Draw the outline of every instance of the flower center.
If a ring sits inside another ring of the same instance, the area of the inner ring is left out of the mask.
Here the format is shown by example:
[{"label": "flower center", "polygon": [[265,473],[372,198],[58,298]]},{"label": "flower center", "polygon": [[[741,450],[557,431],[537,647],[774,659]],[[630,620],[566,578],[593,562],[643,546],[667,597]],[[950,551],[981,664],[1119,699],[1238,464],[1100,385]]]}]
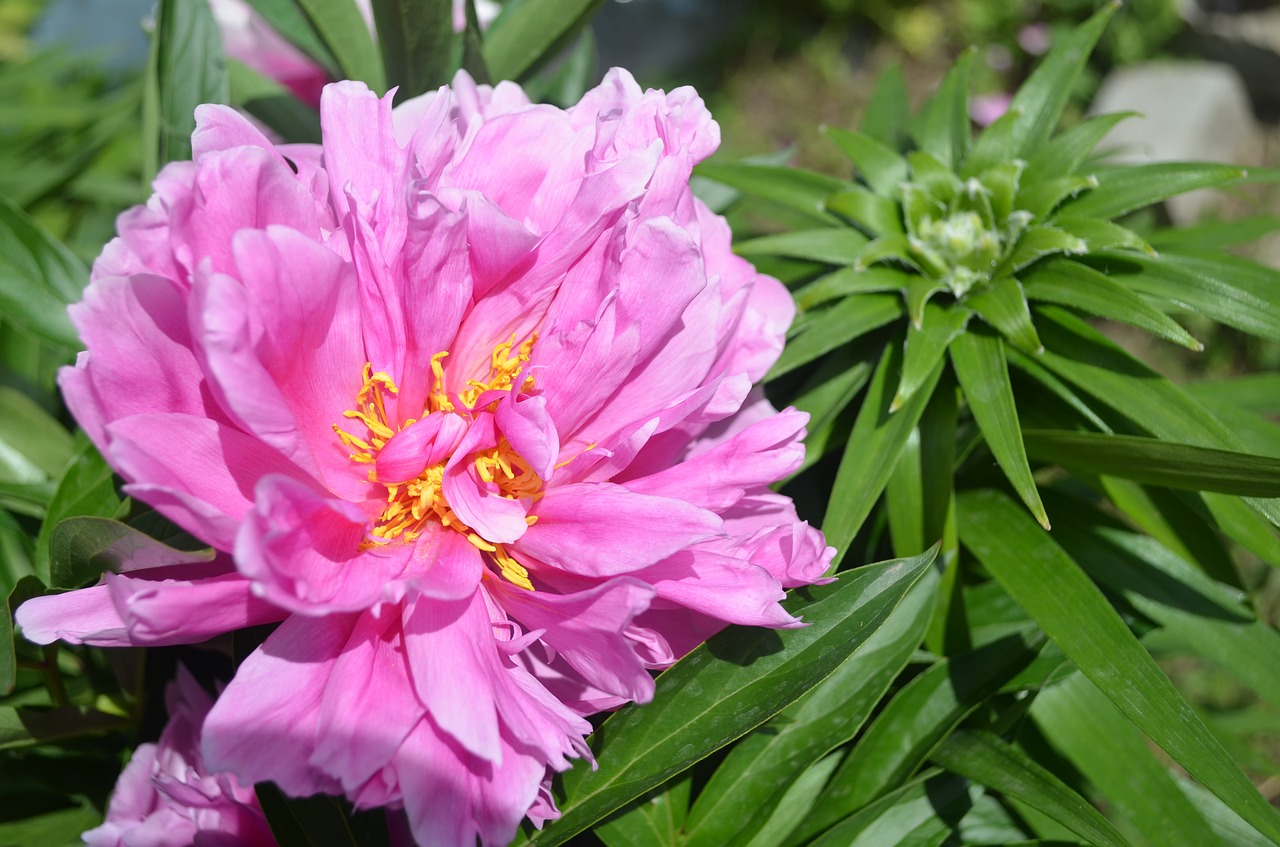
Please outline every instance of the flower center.
[{"label": "flower center", "polygon": [[[449,505],[444,494],[444,474],[451,457],[445,454],[411,480],[382,484],[386,492],[386,505],[370,530],[366,548],[396,540],[414,541],[431,521],[461,533],[475,546],[487,554],[508,581],[532,591],[527,569],[513,559],[502,544],[491,543],[464,523]],[[499,400],[515,386],[536,339],[536,335],[516,347],[514,338],[497,346],[492,353],[489,374],[486,380],[468,380],[466,390],[452,394],[446,391],[442,360],[449,354],[445,350],[431,357],[434,385],[424,404],[423,417],[439,411],[473,421],[478,411],[494,411]],[[363,383],[356,397],[356,408],[344,412],[344,417],[364,423],[368,434],[362,439],[332,425],[342,443],[353,450],[349,458],[368,467],[368,481],[378,483],[377,464],[379,455],[392,438],[420,419],[412,418],[395,427],[387,415],[388,400],[400,391],[388,373],[373,371],[371,363],[365,363]],[[484,483],[495,487],[497,495],[509,499],[540,498],[543,481],[503,436],[495,446],[473,454],[475,472]],[[528,375],[520,385],[522,391],[533,388],[533,377]],[[528,515],[525,522],[531,526],[538,518]]]}]

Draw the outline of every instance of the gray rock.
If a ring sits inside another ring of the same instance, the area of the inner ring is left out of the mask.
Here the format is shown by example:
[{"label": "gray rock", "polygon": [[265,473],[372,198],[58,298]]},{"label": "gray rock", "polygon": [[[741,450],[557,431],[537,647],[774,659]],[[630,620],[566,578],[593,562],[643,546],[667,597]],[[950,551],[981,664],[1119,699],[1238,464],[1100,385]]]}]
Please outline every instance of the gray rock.
[{"label": "gray rock", "polygon": [[[1113,160],[1131,162],[1164,161],[1217,161],[1246,166],[1260,165],[1264,150],[1263,133],[1252,112],[1246,90],[1238,75],[1227,65],[1199,62],[1155,62],[1133,65],[1116,70],[1104,82],[1090,110],[1094,114],[1127,111],[1140,112],[1140,116],[1121,122],[1099,146],[1099,151],[1111,151]],[[1171,198],[1167,205],[1171,219],[1180,226],[1196,222],[1218,207],[1219,195],[1211,191],[1199,191]]]}]

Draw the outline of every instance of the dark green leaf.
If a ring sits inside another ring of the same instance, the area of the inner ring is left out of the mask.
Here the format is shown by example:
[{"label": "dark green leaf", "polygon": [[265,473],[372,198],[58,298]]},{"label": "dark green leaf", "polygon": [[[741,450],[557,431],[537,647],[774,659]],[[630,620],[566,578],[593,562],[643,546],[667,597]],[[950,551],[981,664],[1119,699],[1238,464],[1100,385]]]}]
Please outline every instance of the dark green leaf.
[{"label": "dark green leaf", "polygon": [[192,158],[191,135],[195,128],[194,110],[200,104],[229,102],[229,84],[221,36],[208,4],[181,0],[158,0],[155,11],[155,29],[148,69],[146,97],[149,103],[144,110],[144,176],[148,183],[159,168],[168,162]]},{"label": "dark green leaf", "polygon": [[324,69],[329,77],[341,78],[338,61],[318,34],[297,0],[247,0],[257,13],[262,16],[273,29]]},{"label": "dark green leaf", "polygon": [[908,437],[900,452],[885,489],[885,515],[887,519],[894,555],[912,555],[926,548],[923,511],[924,499],[919,428],[916,428]]},{"label": "dark green leaf", "polygon": [[[466,0],[466,24],[462,36],[462,47],[461,68],[469,73],[477,83],[488,85],[493,81],[483,54],[483,39],[474,0]],[[581,40],[580,44],[565,62],[563,72],[567,75],[573,75],[578,71],[585,58],[594,67],[595,43],[588,31]]]},{"label": "dark green leaf", "polygon": [[959,303],[944,307],[929,303],[924,306],[922,327],[909,326],[904,344],[904,357],[900,381],[891,407],[895,412],[921,386],[945,355],[948,347],[956,337],[963,333],[973,312]]},{"label": "dark green leaf", "polygon": [[51,709],[0,706],[0,750],[22,748],[64,740],[122,730],[128,727],[129,722],[120,716],[92,709],[70,706]]},{"label": "dark green leaf", "polygon": [[899,196],[902,182],[908,178],[908,166],[906,161],[897,151],[868,135],[836,128],[829,127],[824,130],[827,137],[837,144],[855,165],[865,181],[876,193],[891,198]]},{"label": "dark green leaf", "polygon": [[807,323],[804,331],[788,343],[783,353],[766,377],[766,381],[774,379],[823,355],[850,341],[897,319],[903,314],[904,308],[899,297],[886,294],[870,294],[847,298],[817,315]]},{"label": "dark green leaf", "polygon": [[702,162],[694,173],[740,191],[800,212],[825,225],[836,223],[835,218],[824,210],[825,199],[833,193],[851,188],[853,184],[822,173],[784,166],[743,163]]},{"label": "dark green leaf", "polygon": [[952,343],[950,354],[952,363],[971,411],[989,448],[1017,493],[1041,525],[1048,529],[1049,522],[1032,475],[1024,446],[1002,341],[998,336],[976,333],[969,333]]},{"label": "dark green leaf", "polygon": [[0,610],[0,696],[6,696],[13,690],[16,676],[16,659],[14,647],[13,614],[20,605],[27,600],[44,593],[44,585],[35,576],[23,576],[7,594],[7,601]]},{"label": "dark green leaf", "polygon": [[303,103],[283,86],[237,61],[228,60],[228,74],[231,103],[243,109],[290,142],[320,143],[321,133],[318,112]]},{"label": "dark green leaf", "polygon": [[1280,460],[1246,453],[1199,447],[1152,438],[1096,433],[1046,430],[1025,430],[1022,435],[1028,453],[1043,460],[1062,465],[1076,472],[1110,475],[1134,480],[1146,484],[1200,491],[1216,491],[1237,495],[1274,498],[1280,496]]},{"label": "dark green leaf", "polygon": [[449,0],[371,0],[375,24],[387,84],[400,86],[395,98],[398,102],[434,89],[449,82],[454,48],[462,46],[454,40],[452,4]]},{"label": "dark green leaf", "polygon": [[1010,501],[994,491],[966,493],[957,498],[962,541],[1089,679],[1140,729],[1192,775],[1263,833],[1280,840],[1280,814],[1269,806],[1129,630],[1107,600],[1066,553]]},{"label": "dark green leaf", "polygon": [[66,305],[78,300],[88,280],[88,272],[81,261],[20,209],[5,198],[0,197],[0,310],[6,318],[37,336],[72,350],[80,348],[79,339],[66,314]]},{"label": "dark green leaf", "polygon": [[825,200],[823,208],[827,211],[840,217],[866,230],[873,235],[889,237],[900,236],[904,233],[898,204],[887,198],[860,187],[854,187],[832,193]]},{"label": "dark green leaf", "polygon": [[109,517],[115,513],[120,504],[115,488],[112,470],[89,441],[85,439],[60,480],[49,504],[36,544],[36,573],[46,583],[51,582],[50,567],[51,540],[54,528],[62,519],[77,515],[90,515]]},{"label": "dark green leaf", "polygon": [[971,809],[978,794],[977,789],[950,775],[939,775],[908,786],[903,792],[860,811],[841,822],[812,843],[812,847],[879,847],[884,844],[899,847],[940,847],[957,836],[955,829],[961,819]]},{"label": "dark green leaf", "polygon": [[565,44],[584,27],[603,0],[526,0],[520,4],[510,6],[495,20],[486,34],[483,49],[484,57],[493,81],[521,79],[554,56],[556,50]]},{"label": "dark green leaf", "polygon": [[1148,255],[1154,255],[1155,251],[1147,242],[1130,230],[1108,221],[1095,218],[1084,218],[1065,214],[1054,216],[1052,223],[1054,227],[1080,239],[1085,243],[1087,251],[1091,253],[1112,250],[1130,250],[1139,251]]},{"label": "dark green leaf", "polygon": [[837,821],[887,795],[914,773],[962,720],[998,691],[1001,686],[1032,662],[1043,643],[1042,638],[1028,642],[1018,636],[1010,636],[948,660],[942,660],[912,680],[894,696],[866,730],[822,794],[814,811],[794,835],[808,836],[822,831]]},{"label": "dark green leaf", "polygon": [[798,307],[803,310],[810,310],[830,300],[856,294],[904,290],[917,276],[898,269],[882,266],[860,270],[851,267],[841,268],[814,281],[797,290],[794,295]]},{"label": "dark green leaf", "polygon": [[631,803],[624,813],[612,817],[593,828],[593,833],[609,847],[667,847],[681,843],[681,834],[689,806],[691,783],[691,771],[686,771],[658,789],[641,796]]},{"label": "dark green leaf", "polygon": [[970,131],[968,108],[969,86],[968,82],[969,66],[977,49],[971,48],[960,56],[949,71],[938,90],[922,108],[915,126],[914,136],[921,150],[929,154],[949,168],[955,168],[963,159],[968,150]]},{"label": "dark green leaf", "polygon": [[52,533],[50,572],[52,588],[76,588],[95,582],[103,572],[165,566],[213,560],[213,549],[185,550],[168,546],[123,523],[103,517],[80,516],[65,519],[57,524]]},{"label": "dark green leaf", "polygon": [[990,733],[976,730],[958,732],[947,738],[932,754],[932,761],[951,771],[999,792],[1003,795],[1017,799],[1059,822],[1084,839],[1086,843],[1103,847],[1125,847],[1128,843],[1112,824],[1085,800],[1037,762]]},{"label": "dark green leaf", "polygon": [[803,230],[770,235],[739,242],[734,245],[735,252],[745,257],[761,255],[775,255],[806,259],[838,265],[850,265],[868,240],[866,236],[848,227],[829,227],[819,229]]},{"label": "dark green leaf", "polygon": [[1201,251],[1220,251],[1228,247],[1255,241],[1280,230],[1280,217],[1269,215],[1259,215],[1250,217],[1200,223],[1190,227],[1172,228],[1161,228],[1149,234],[1149,241],[1156,250]]},{"label": "dark green leaf", "polygon": [[354,812],[343,798],[321,794],[301,798],[287,797],[272,783],[257,783],[255,792],[279,847],[385,847],[391,843],[387,829],[386,814],[378,809]]},{"label": "dark green leaf", "polygon": [[[377,46],[367,24],[356,3],[351,0],[294,0],[305,12],[313,28],[335,59],[342,78],[363,81],[379,95],[387,89],[387,82]],[[383,31],[382,38],[387,38],[390,34]]]},{"label": "dark green leaf", "polygon": [[1182,193],[1204,188],[1224,187],[1241,182],[1247,173],[1239,167],[1211,163],[1183,162],[1161,162],[1152,164],[1128,165],[1094,170],[1093,175],[1098,181],[1097,187],[1084,195],[1063,205],[1063,211],[1074,216],[1105,218],[1114,218]]},{"label": "dark green leaf", "polygon": [[823,525],[828,543],[837,548],[835,566],[843,556],[872,509],[888,481],[900,453],[920,418],[942,370],[943,362],[939,361],[927,379],[905,404],[895,412],[889,411],[896,391],[896,375],[900,372],[902,355],[900,345],[892,344],[886,351],[876,371],[851,433],[834,482]]},{"label": "dark green leaf", "polygon": [[1049,260],[1032,269],[1021,279],[1028,299],[1068,306],[1090,314],[1130,324],[1195,351],[1203,350],[1203,345],[1178,324],[1118,282],[1090,267],[1074,261]]},{"label": "dark green leaf", "polygon": [[768,723],[739,742],[708,781],[691,810],[685,828],[684,847],[712,847],[747,842],[749,835],[766,821],[781,802],[789,786],[809,764],[852,738],[920,643],[929,620],[937,578],[931,573],[915,586],[879,628],[826,679]]},{"label": "dark green leaf", "polygon": [[7,820],[0,824],[0,844],[4,847],[66,847],[81,844],[80,834],[102,823],[102,814],[85,800],[83,804],[18,819]]},{"label": "dark green leaf", "polygon": [[1056,44],[1014,95],[1009,107],[1022,115],[1014,133],[1015,149],[1023,158],[1028,158],[1040,149],[1051,136],[1074,89],[1076,80],[1082,71],[1093,48],[1111,16],[1120,5],[1114,1],[1105,5],[1082,25],[1071,31]]},{"label": "dark green leaf", "polygon": [[624,804],[774,716],[827,677],[878,628],[927,569],[933,552],[921,556],[858,569],[843,576],[839,583],[808,590],[811,600],[787,602],[789,612],[802,615],[808,627],[781,631],[732,627],[699,647],[659,677],[653,702],[641,707],[628,706],[611,716],[594,735],[599,770],[577,767],[563,775],[562,817],[528,839],[544,847],[561,844]]},{"label": "dark green leaf", "polygon": [[1057,254],[1078,254],[1086,251],[1086,244],[1079,238],[1065,231],[1052,226],[1032,226],[1023,232],[1012,252],[1002,263],[1000,273],[1013,273],[1046,256]]},{"label": "dark green leaf", "polygon": [[889,147],[896,149],[909,117],[910,100],[901,66],[895,63],[890,65],[880,73],[861,117],[860,131]]},{"label": "dark green leaf", "polygon": [[996,280],[990,288],[970,295],[966,301],[984,320],[1015,345],[1030,353],[1038,354],[1044,349],[1031,318],[1028,304],[1021,284],[1015,277],[1007,276]]},{"label": "dark green leaf", "polygon": [[838,351],[828,356],[813,375],[807,380],[791,403],[796,409],[810,415],[808,427],[811,433],[829,424],[852,400],[870,378],[874,359],[868,358],[864,349],[849,352],[853,355],[843,355]]},{"label": "dark green leaf", "polygon": [[1135,112],[1122,112],[1093,116],[1065,130],[1040,147],[1030,156],[1022,177],[1022,185],[1036,185],[1047,180],[1072,174],[1084,163],[1098,143],[1121,121],[1139,114]]}]

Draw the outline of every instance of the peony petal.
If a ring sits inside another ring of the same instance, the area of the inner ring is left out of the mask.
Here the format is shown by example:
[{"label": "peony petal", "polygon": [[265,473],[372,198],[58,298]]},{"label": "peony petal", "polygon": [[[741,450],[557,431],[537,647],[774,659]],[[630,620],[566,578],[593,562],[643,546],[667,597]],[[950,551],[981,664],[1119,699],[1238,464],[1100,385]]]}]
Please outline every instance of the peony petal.
[{"label": "peony petal", "polygon": [[415,479],[428,467],[444,461],[457,449],[467,431],[466,421],[461,416],[444,412],[433,412],[424,418],[414,422],[392,436],[378,453],[375,467],[378,481],[384,485],[402,483]]},{"label": "peony petal", "polygon": [[528,513],[528,505],[520,500],[510,499],[499,494],[496,485],[482,481],[471,457],[477,452],[491,448],[497,444],[492,415],[484,414],[477,418],[445,468],[442,485],[446,501],[462,521],[487,541],[497,544],[511,543],[522,537],[528,528],[525,519]]},{"label": "peony petal", "polygon": [[681,501],[635,493],[619,485],[580,483],[551,488],[530,512],[539,519],[513,547],[522,553],[568,572],[600,577],[629,573],[660,561],[678,550],[714,535],[721,530],[721,520],[713,513]]},{"label": "peony petal", "polygon": [[21,604],[13,615],[25,638],[37,644],[49,644],[59,640],[75,644],[85,643],[100,646],[130,646],[132,642],[125,623],[112,599],[107,585],[103,584],[65,593],[34,597]]},{"label": "peony petal", "polygon": [[515,451],[525,459],[543,481],[551,479],[559,454],[559,442],[555,425],[547,411],[545,398],[538,396],[521,399],[514,395],[519,389],[515,387],[511,396],[500,402],[494,415],[497,427]]},{"label": "peony petal", "polygon": [[146,646],[198,643],[228,632],[281,620],[287,615],[284,610],[254,595],[251,591],[251,583],[237,572],[209,578],[188,581],[135,578],[114,574],[106,574],[106,587],[127,628],[131,643]]},{"label": "peony petal", "polygon": [[358,621],[356,615],[330,615],[319,619],[295,615],[285,620],[240,666],[234,678],[220,695],[203,726],[202,751],[207,769],[231,773],[246,784],[272,780],[287,794],[297,796],[340,791],[339,782],[308,763],[316,747],[321,705],[335,663]]},{"label": "peony petal", "polygon": [[646,569],[640,577],[653,584],[659,598],[718,619],[726,623],[787,628],[801,625],[797,621],[778,604],[786,595],[779,581],[765,569],[745,561],[740,556],[724,555],[704,550],[681,550],[661,563]]}]

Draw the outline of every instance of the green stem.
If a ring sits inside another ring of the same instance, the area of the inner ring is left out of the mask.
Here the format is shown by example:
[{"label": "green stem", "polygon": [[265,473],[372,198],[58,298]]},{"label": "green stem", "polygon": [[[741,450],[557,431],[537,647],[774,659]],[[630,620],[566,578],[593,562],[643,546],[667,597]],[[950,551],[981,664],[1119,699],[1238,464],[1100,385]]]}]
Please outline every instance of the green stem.
[{"label": "green stem", "polygon": [[58,644],[54,643],[43,648],[44,661],[41,667],[47,688],[54,705],[60,707],[66,707],[71,705],[70,701],[57,666]]}]

